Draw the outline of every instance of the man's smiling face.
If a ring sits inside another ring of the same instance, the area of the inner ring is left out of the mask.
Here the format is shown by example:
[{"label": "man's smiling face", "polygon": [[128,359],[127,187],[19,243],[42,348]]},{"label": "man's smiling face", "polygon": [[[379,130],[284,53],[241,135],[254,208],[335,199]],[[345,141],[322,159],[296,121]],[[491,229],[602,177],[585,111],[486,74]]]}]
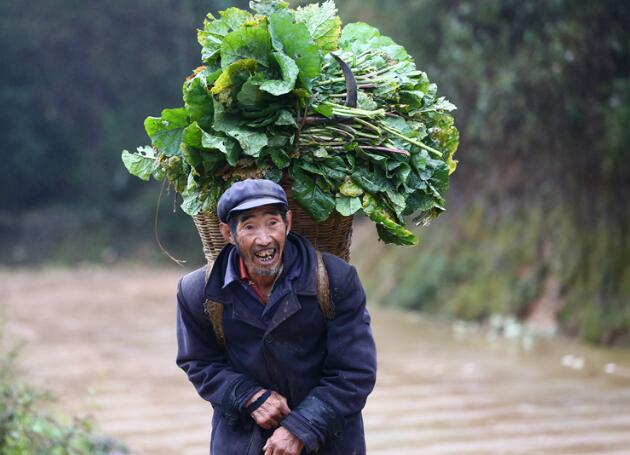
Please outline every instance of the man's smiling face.
[{"label": "man's smiling face", "polygon": [[254,279],[257,275],[261,277],[276,276],[282,264],[282,257],[287,235],[291,226],[291,211],[287,212],[285,221],[278,207],[271,205],[258,207],[235,215],[237,224],[231,223],[233,227],[230,231],[230,242],[236,246],[249,274]]}]

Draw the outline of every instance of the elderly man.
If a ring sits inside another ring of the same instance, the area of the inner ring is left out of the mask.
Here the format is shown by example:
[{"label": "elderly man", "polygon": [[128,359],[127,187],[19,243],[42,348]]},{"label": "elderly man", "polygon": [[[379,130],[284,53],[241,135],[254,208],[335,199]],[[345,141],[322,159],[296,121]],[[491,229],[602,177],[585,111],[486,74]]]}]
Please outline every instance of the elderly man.
[{"label": "elderly man", "polygon": [[[273,181],[248,179],[234,184],[220,198],[218,205],[221,232],[228,243],[218,256],[207,279],[204,267],[181,278],[178,289],[177,331],[178,347],[177,364],[184,370],[202,398],[210,402],[214,408],[210,450],[211,455],[295,455],[316,452],[320,455],[365,455],[364,432],[361,411],[374,385],[376,369],[375,350],[363,289],[354,268],[335,256],[324,252],[318,260],[318,253],[307,239],[291,231],[292,217],[284,190]],[[320,273],[325,265],[334,316],[326,315],[318,295],[324,280],[318,279],[318,264]]]}]

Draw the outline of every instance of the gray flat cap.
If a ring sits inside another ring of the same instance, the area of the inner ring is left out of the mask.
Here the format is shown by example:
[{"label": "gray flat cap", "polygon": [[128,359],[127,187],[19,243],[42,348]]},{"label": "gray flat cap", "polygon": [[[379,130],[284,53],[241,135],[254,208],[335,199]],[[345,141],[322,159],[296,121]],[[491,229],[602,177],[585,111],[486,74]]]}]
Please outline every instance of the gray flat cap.
[{"label": "gray flat cap", "polygon": [[278,204],[288,208],[287,196],[283,188],[273,181],[264,179],[248,179],[235,183],[223,193],[218,202],[217,209],[217,214],[220,221],[226,223],[229,219],[232,213],[272,204]]}]

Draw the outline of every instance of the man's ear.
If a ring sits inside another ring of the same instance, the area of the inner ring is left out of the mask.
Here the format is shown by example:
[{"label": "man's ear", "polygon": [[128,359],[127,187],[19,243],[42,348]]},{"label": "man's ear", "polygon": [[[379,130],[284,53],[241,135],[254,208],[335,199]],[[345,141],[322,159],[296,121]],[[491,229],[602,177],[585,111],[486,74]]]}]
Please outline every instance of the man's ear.
[{"label": "man's ear", "polygon": [[290,231],[292,227],[292,214],[291,210],[288,210],[286,214],[286,222],[287,226],[286,233],[288,234]]},{"label": "man's ear", "polygon": [[234,245],[236,243],[233,237],[232,233],[228,224],[221,222],[219,224],[219,228],[222,235],[225,241],[229,243]]}]

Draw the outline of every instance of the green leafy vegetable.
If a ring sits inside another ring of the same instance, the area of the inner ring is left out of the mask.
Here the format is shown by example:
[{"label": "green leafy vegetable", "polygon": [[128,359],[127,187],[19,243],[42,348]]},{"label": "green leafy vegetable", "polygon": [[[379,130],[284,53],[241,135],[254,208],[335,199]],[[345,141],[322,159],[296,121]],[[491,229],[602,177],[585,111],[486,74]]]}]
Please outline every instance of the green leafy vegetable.
[{"label": "green leafy vegetable", "polygon": [[395,243],[401,245],[417,245],[418,241],[415,235],[396,222],[391,215],[388,214],[385,208],[378,204],[375,198],[366,193],[363,198],[363,203],[362,207],[367,216],[376,223],[379,234],[383,240],[389,243]]},{"label": "green leafy vegetable", "polygon": [[221,44],[221,66],[224,68],[235,62],[245,59],[250,59],[255,60],[258,64],[269,67],[269,56],[271,49],[271,38],[267,29],[266,23],[259,23],[252,25],[246,22],[242,27],[235,30],[226,35]]},{"label": "green leafy vegetable", "polygon": [[341,20],[337,15],[337,9],[333,1],[330,0],[325,2],[321,5],[313,3],[304,7],[298,7],[295,13],[295,17],[296,21],[304,23],[315,43],[324,54],[333,51],[337,49],[341,30]]},{"label": "green leafy vegetable", "polygon": [[181,108],[175,109],[164,109],[159,118],[149,117],[144,122],[146,132],[151,139],[154,146],[160,150],[167,156],[172,156],[178,154],[184,128],[190,123],[186,109]]},{"label": "green leafy vegetable", "polygon": [[293,187],[294,196],[297,202],[303,206],[316,221],[323,221],[329,217],[336,205],[335,200],[320,188],[317,184],[317,178],[312,178],[298,168],[294,168],[293,173],[294,182]]},{"label": "green leafy vegetable", "polygon": [[190,215],[215,210],[218,197],[232,182],[251,177],[279,180],[288,174],[293,180],[293,197],[316,221],[324,221],[335,211],[346,217],[361,211],[375,223],[381,241],[402,245],[417,245],[417,237],[405,227],[405,216],[424,224],[445,210],[445,198],[450,176],[458,164],[454,157],[460,139],[451,113],[456,107],[438,93],[437,87],[416,65],[404,48],[366,23],[352,23],[343,28],[333,0],[292,9],[282,0],[253,0],[251,6],[256,15],[233,7],[219,13],[218,18],[209,13],[198,33],[203,64],[183,84],[183,108],[164,109],[159,117],[148,117],[144,123],[152,147],[140,147],[136,153],[122,152],[122,161],[130,173],[144,180],[165,178],[183,198],[182,209]]},{"label": "green leafy vegetable", "polygon": [[288,7],[290,3],[280,0],[250,0],[250,8],[256,12],[262,15],[269,16],[279,9],[284,9]]},{"label": "green leafy vegetable", "polygon": [[283,95],[289,93],[294,87],[299,71],[297,65],[293,59],[281,52],[275,52],[272,54],[280,69],[282,80],[270,80],[263,82],[260,86],[260,90],[266,91],[272,95],[277,96]]},{"label": "green leafy vegetable", "polygon": [[302,23],[295,23],[292,14],[287,11],[280,11],[275,13],[269,18],[270,26],[269,28],[271,35],[273,46],[278,52],[283,52],[295,61],[299,69],[299,77],[305,87],[310,87],[310,80],[316,77],[320,74],[320,65],[321,63],[320,52],[313,40],[306,26]]},{"label": "green leafy vegetable", "polygon": [[134,154],[130,153],[126,150],[123,151],[122,156],[122,160],[129,173],[143,180],[148,181],[157,168],[157,163],[153,154],[153,150],[149,147],[138,147],[138,152],[140,153]]},{"label": "green leafy vegetable", "polygon": [[199,44],[202,46],[202,60],[206,63],[211,63],[219,58],[222,41],[229,32],[240,28],[246,21],[251,20],[253,16],[248,12],[235,8],[230,8],[220,13],[220,19],[215,18],[210,12],[206,17],[203,30],[199,30],[197,35]]},{"label": "green leafy vegetable", "polygon": [[211,126],[213,114],[213,105],[211,95],[206,85],[204,74],[200,74],[184,84],[183,97],[186,110],[189,116],[190,120],[198,122],[201,127],[208,128]]},{"label": "green leafy vegetable", "polygon": [[345,196],[350,197],[357,197],[362,195],[363,191],[361,187],[353,182],[351,178],[346,178],[346,179],[339,189],[340,193]]},{"label": "green leafy vegetable", "polygon": [[217,131],[222,132],[237,140],[245,154],[257,157],[260,152],[268,143],[267,137],[264,133],[242,126],[237,118],[226,113],[220,103],[215,103],[215,113],[213,127]]},{"label": "green leafy vegetable", "polygon": [[355,213],[362,208],[361,198],[355,197],[348,197],[337,193],[335,204],[336,209],[341,215],[346,216],[351,216]]}]

